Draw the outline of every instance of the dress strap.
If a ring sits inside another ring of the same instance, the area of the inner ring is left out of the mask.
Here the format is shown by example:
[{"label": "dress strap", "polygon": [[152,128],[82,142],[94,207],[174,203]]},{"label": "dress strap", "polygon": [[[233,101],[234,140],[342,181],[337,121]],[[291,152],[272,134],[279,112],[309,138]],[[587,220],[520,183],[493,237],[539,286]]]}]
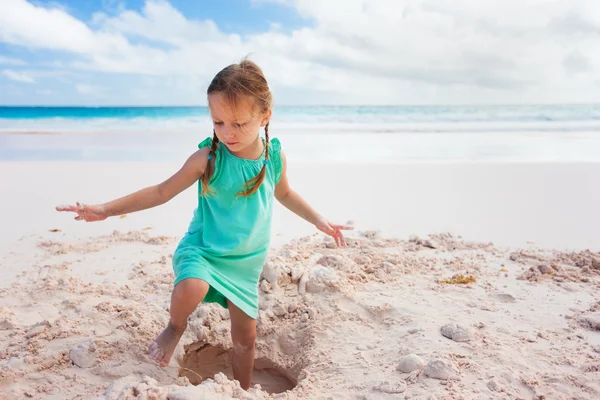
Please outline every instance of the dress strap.
[{"label": "dress strap", "polygon": [[212,137],[208,137],[202,141],[198,146],[198,148],[210,147],[212,144]]}]

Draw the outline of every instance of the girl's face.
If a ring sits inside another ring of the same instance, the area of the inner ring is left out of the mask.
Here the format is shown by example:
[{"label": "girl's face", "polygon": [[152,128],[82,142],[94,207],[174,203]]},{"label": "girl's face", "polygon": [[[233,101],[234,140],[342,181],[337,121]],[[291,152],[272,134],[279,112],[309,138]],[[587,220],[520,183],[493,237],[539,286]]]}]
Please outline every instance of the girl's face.
[{"label": "girl's face", "polygon": [[220,142],[224,143],[231,152],[239,152],[251,145],[255,144],[259,135],[259,128],[265,126],[268,122],[271,115],[271,109],[264,114],[256,112],[256,106],[254,102],[251,98],[242,98],[237,102],[236,109],[232,109],[231,105],[227,101],[223,94],[216,92],[208,95],[208,101],[211,114],[216,135]]}]

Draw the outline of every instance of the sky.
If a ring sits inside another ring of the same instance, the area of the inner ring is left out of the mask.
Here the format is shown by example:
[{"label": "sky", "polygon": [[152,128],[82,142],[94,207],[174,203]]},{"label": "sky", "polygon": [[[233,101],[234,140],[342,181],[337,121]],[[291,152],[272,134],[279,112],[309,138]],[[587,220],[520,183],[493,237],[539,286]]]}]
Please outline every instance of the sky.
[{"label": "sky", "polygon": [[206,89],[217,71],[248,56],[262,67],[274,95],[275,105],[371,105],[600,103],[600,0],[169,0],[0,0],[0,105],[206,105]]}]

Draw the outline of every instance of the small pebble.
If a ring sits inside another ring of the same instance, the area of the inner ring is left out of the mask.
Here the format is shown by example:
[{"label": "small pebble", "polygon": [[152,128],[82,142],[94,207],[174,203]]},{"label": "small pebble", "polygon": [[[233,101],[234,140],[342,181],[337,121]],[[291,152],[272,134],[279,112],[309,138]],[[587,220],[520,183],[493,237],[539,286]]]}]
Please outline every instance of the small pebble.
[{"label": "small pebble", "polygon": [[288,312],[293,312],[297,310],[298,306],[297,302],[292,302],[288,304]]},{"label": "small pebble", "polygon": [[543,339],[547,339],[547,336],[542,332],[538,332],[537,335],[538,337]]},{"label": "small pebble", "polygon": [[285,315],[287,312],[286,308],[281,304],[279,303],[273,307],[273,312],[275,315],[280,317]]},{"label": "small pebble", "polygon": [[509,294],[505,293],[501,293],[493,296],[494,297],[503,303],[512,303],[516,302],[516,298],[513,296]]},{"label": "small pebble", "polygon": [[430,248],[433,249],[437,249],[439,246],[435,241],[431,240],[422,240],[420,244],[424,247]]},{"label": "small pebble", "polygon": [[549,274],[555,271],[549,266],[545,265],[539,265],[538,268],[542,274]]},{"label": "small pebble", "polygon": [[488,387],[490,391],[494,392],[498,392],[500,391],[500,387],[499,387],[498,383],[493,380],[491,380],[487,383],[487,387]]},{"label": "small pebble", "polygon": [[468,328],[463,327],[454,323],[450,323],[443,326],[441,330],[442,335],[453,340],[457,342],[467,342],[472,340],[473,336],[471,332]]},{"label": "small pebble", "polygon": [[411,354],[404,357],[400,362],[396,369],[401,372],[405,373],[409,373],[413,371],[421,369],[425,366],[425,362],[421,358],[415,354]]},{"label": "small pebble", "polygon": [[41,324],[43,325],[39,325],[35,326],[29,330],[25,336],[28,339],[36,336],[40,334],[45,331],[47,327],[46,326],[46,325]]},{"label": "small pebble", "polygon": [[407,390],[407,386],[406,382],[402,381],[391,382],[385,381],[378,384],[374,385],[372,389],[383,393],[394,394],[402,393]]},{"label": "small pebble", "polygon": [[6,318],[5,320],[0,321],[0,330],[11,330],[15,328],[15,326],[13,322]]},{"label": "small pebble", "polygon": [[457,373],[455,369],[451,364],[444,360],[440,359],[433,359],[426,365],[423,371],[423,374],[428,377],[434,379],[445,380],[452,379],[456,379]]},{"label": "small pebble", "polygon": [[260,284],[260,288],[263,292],[268,293],[270,293],[272,289],[272,287],[270,283],[267,280],[263,279]]},{"label": "small pebble", "polygon": [[72,349],[71,348],[69,355],[70,358],[73,363],[81,368],[88,368],[94,366],[96,363],[97,359],[95,354],[96,348],[92,340],[81,343]]}]

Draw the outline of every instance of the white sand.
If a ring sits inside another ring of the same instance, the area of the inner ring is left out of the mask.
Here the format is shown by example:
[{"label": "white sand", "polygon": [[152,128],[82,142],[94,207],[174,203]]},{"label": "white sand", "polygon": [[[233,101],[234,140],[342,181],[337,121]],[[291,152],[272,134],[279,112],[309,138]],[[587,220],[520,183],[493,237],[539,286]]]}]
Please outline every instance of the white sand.
[{"label": "white sand", "polygon": [[[337,222],[356,221],[349,249],[337,249],[305,223],[279,207],[275,212],[273,253],[263,273],[255,381],[263,386],[244,393],[231,378],[228,354],[230,346],[228,314],[215,305],[201,305],[190,319],[190,327],[168,369],[152,365],[144,349],[165,324],[172,281],[171,254],[190,220],[196,199],[192,188],[163,207],[99,223],[83,224],[53,210],[54,205],[77,201],[92,202],[108,200],[168,177],[178,164],[0,163],[0,174],[3,178],[0,242],[0,398],[74,399],[78,398],[239,399],[483,399],[594,399],[600,396],[600,313],[600,244],[598,238],[600,191],[596,183],[600,164],[325,166],[291,166],[291,184],[324,214]],[[442,283],[460,273],[476,280],[469,284]],[[409,237],[414,233],[430,242]]]}]

